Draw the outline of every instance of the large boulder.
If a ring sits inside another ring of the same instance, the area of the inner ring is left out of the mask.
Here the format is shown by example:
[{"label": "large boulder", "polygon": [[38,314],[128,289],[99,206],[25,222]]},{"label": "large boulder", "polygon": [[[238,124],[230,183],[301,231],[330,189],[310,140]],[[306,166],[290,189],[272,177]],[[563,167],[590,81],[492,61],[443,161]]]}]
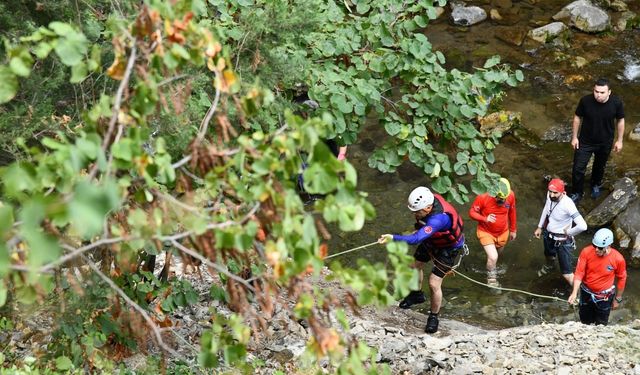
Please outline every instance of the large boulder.
[{"label": "large boulder", "polygon": [[483,136],[487,136],[494,133],[504,134],[511,130],[515,126],[520,125],[522,120],[522,112],[503,111],[499,111],[487,115],[479,119],[480,127],[480,131]]},{"label": "large boulder", "polygon": [[615,182],[613,192],[608,196],[596,207],[587,215],[585,219],[589,227],[598,227],[603,226],[614,221],[617,215],[627,208],[630,202],[636,198],[637,194],[637,187],[634,181],[627,177],[624,177]]},{"label": "large boulder", "polygon": [[573,2],[566,6],[559,12],[553,16],[553,20],[561,20],[569,17],[571,25],[582,31],[591,33],[604,31],[610,27],[610,17],[605,11],[586,0],[579,0]]},{"label": "large boulder", "polygon": [[554,22],[543,26],[529,31],[528,36],[530,38],[541,43],[545,43],[552,40],[565,31],[568,30],[567,26],[561,22]]},{"label": "large boulder", "polygon": [[466,26],[470,26],[478,23],[483,21],[487,18],[487,14],[484,9],[477,6],[465,6],[460,4],[452,3],[452,10],[451,17],[452,21],[455,25]]},{"label": "large boulder", "polygon": [[630,249],[630,263],[636,266],[640,265],[640,199],[636,199],[630,204],[628,208],[617,217],[613,223],[613,227],[615,231],[616,237],[622,249]]}]

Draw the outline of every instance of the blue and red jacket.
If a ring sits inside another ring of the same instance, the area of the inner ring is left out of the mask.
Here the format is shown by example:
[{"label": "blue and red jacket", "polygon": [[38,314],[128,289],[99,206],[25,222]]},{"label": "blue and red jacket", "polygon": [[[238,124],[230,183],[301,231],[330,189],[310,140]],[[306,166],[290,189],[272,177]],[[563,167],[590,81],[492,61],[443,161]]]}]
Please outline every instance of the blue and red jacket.
[{"label": "blue and red jacket", "polygon": [[463,221],[453,206],[447,202],[439,194],[434,194],[434,197],[438,202],[441,209],[434,204],[434,211],[421,221],[418,222],[420,227],[417,231],[410,235],[393,235],[394,241],[403,241],[413,245],[423,243],[430,248],[441,249],[458,248],[464,244]]}]

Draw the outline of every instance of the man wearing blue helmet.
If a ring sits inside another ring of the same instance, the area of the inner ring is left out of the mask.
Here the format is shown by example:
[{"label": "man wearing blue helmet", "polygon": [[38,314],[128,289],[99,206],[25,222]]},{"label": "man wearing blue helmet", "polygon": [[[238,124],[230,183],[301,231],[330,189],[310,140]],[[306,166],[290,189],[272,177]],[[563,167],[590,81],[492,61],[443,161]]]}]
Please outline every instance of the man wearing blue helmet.
[{"label": "man wearing blue helmet", "polygon": [[[616,250],[610,246],[614,239],[612,231],[606,228],[602,228],[597,231],[593,237],[592,244],[586,247],[581,251],[574,274],[573,289],[568,301],[571,305],[576,301],[578,292],[580,291],[579,313],[581,322],[587,324],[607,325],[611,308],[616,309],[622,301],[622,297],[625,287],[627,275],[626,270],[626,263],[622,255]],[[617,288],[614,283],[614,279],[617,279]]]}]

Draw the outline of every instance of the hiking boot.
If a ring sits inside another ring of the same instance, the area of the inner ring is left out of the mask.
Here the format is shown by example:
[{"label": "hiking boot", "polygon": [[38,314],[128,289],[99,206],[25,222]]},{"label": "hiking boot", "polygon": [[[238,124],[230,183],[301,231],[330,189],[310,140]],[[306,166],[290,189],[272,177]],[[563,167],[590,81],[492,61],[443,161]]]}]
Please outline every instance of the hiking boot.
[{"label": "hiking boot", "polygon": [[422,303],[426,301],[426,297],[422,291],[412,291],[400,302],[399,307],[403,309],[407,309],[413,305]]},{"label": "hiking boot", "polygon": [[581,200],[582,196],[583,195],[578,193],[574,193],[570,195],[570,199],[576,204]]},{"label": "hiking boot", "polygon": [[597,185],[591,187],[591,198],[594,199],[598,199],[601,194],[601,186]]},{"label": "hiking boot", "polygon": [[551,265],[546,264],[542,266],[542,267],[538,272],[538,277],[541,277],[549,273],[553,270],[554,267]]},{"label": "hiking boot", "polygon": [[438,316],[434,314],[430,314],[428,318],[425,330],[426,333],[433,333],[437,332],[438,328],[439,322]]}]

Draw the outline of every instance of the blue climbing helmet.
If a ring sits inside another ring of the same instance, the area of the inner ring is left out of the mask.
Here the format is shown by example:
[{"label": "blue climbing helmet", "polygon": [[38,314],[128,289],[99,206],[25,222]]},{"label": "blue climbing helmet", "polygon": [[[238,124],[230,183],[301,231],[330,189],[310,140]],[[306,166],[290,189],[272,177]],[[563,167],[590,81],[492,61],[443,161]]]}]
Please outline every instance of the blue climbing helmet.
[{"label": "blue climbing helmet", "polygon": [[592,241],[592,244],[597,247],[604,247],[608,246],[612,244],[614,240],[613,232],[610,229],[606,228],[600,228],[595,234]]}]

